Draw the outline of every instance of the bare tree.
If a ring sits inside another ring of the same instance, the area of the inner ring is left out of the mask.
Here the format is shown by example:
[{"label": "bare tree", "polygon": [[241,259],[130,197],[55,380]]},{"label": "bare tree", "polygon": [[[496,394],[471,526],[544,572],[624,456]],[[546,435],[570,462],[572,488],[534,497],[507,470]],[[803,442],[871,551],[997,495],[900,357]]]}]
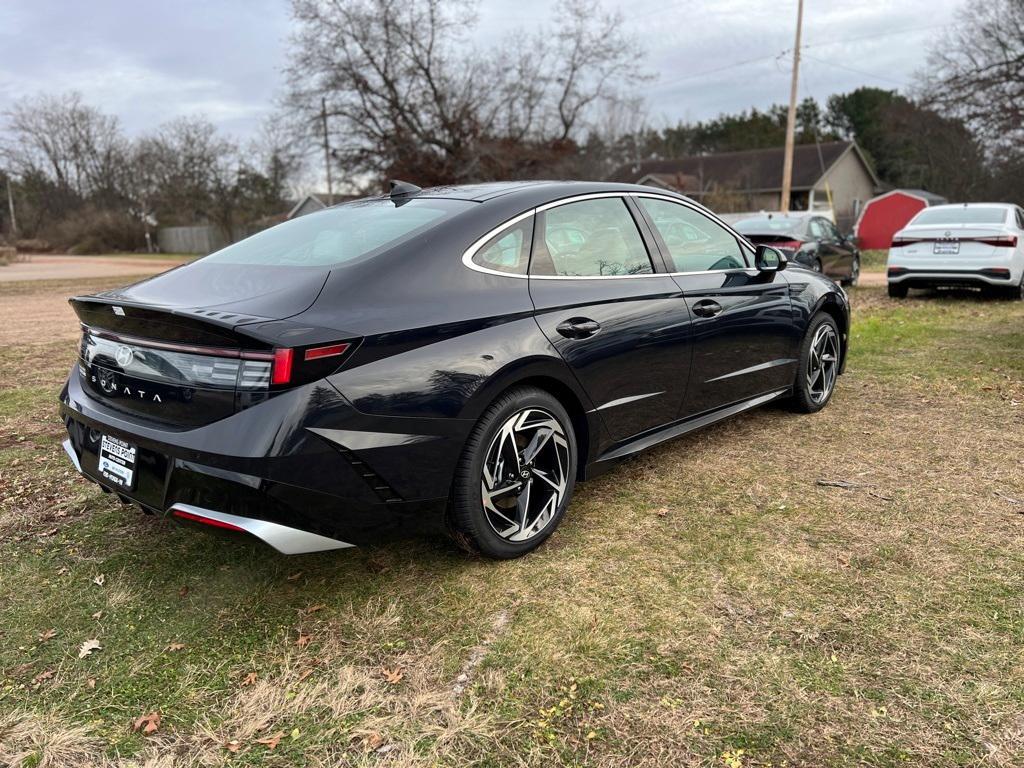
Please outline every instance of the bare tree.
[{"label": "bare tree", "polygon": [[957,13],[957,21],[943,43],[934,47],[929,60],[929,73],[924,79],[924,95],[929,103],[965,120],[988,139],[989,144],[1013,147],[1024,137],[1024,12],[1024,0],[971,0]]},{"label": "bare tree", "polygon": [[463,34],[475,23],[474,4],[460,0],[292,0],[295,24],[288,70],[288,105],[304,116],[308,137],[312,137],[321,97],[326,99],[333,129],[331,140],[338,161],[353,177],[374,183],[383,175],[407,175],[422,183],[442,183],[520,174],[566,152],[584,124],[605,103],[618,97],[624,83],[639,75],[640,51],[620,29],[620,17],[602,13],[595,0],[565,0],[558,10],[557,34],[528,36],[523,33],[485,55],[469,47]]}]

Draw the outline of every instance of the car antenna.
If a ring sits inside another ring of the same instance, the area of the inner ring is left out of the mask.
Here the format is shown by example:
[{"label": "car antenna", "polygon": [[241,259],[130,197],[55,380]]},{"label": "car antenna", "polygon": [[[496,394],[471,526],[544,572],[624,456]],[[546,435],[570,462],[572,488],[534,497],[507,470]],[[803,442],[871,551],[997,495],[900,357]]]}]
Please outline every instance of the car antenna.
[{"label": "car antenna", "polygon": [[421,191],[421,187],[415,185],[404,181],[394,179],[389,181],[390,187],[390,197],[393,198],[411,195]]}]

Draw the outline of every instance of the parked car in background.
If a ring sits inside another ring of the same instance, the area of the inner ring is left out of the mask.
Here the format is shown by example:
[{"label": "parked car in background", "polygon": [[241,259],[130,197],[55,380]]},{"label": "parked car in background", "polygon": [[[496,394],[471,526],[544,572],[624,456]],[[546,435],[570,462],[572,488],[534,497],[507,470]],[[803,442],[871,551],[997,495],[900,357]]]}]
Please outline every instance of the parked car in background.
[{"label": "parked car in background", "polygon": [[1010,204],[967,204],[931,206],[923,210],[893,237],[887,264],[888,292],[892,298],[905,298],[910,288],[967,287],[980,288],[988,294],[1024,300],[1024,211],[1018,206]]},{"label": "parked car in background", "polygon": [[789,213],[772,213],[739,220],[732,225],[753,244],[765,244],[783,251],[791,261],[849,286],[857,286],[860,270],[860,253],[852,238],[843,236],[831,221],[824,217],[813,214]]},{"label": "parked car in background", "polygon": [[768,246],[753,247],[706,209],[679,195],[620,184],[536,182],[421,189],[399,183],[391,195],[336,206],[281,224],[192,263],[129,287],[71,300],[82,325],[80,353],[60,397],[68,457],[82,474],[125,500],[184,523],[253,536],[288,554],[375,542],[387,535],[449,530],[460,545],[495,558],[517,557],[535,548],[557,527],[576,484],[647,448],[773,400],[788,399],[795,410],[810,414],[827,406],[845,362],[849,325],[848,297],[834,283],[805,270],[786,270],[786,257]]}]

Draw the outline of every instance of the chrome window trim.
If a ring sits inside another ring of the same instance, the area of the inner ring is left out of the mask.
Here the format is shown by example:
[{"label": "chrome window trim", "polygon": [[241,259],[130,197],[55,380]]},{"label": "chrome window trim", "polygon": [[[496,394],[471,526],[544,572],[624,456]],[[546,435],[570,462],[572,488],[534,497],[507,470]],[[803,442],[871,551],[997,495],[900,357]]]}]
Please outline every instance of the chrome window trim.
[{"label": "chrome window trim", "polygon": [[744,273],[756,273],[756,268],[752,267],[696,271],[668,272],[656,272],[628,275],[578,276],[516,274],[487,268],[474,262],[473,258],[481,247],[502,231],[540,212],[564,205],[587,200],[614,197],[643,197],[663,200],[681,205],[705,216],[738,238],[742,251],[744,246],[751,252],[756,251],[746,238],[709,210],[685,198],[645,191],[614,191],[578,195],[550,202],[525,211],[495,227],[473,242],[462,256],[463,265],[474,271],[506,278],[544,280],[583,280],[644,279],[694,275]]}]

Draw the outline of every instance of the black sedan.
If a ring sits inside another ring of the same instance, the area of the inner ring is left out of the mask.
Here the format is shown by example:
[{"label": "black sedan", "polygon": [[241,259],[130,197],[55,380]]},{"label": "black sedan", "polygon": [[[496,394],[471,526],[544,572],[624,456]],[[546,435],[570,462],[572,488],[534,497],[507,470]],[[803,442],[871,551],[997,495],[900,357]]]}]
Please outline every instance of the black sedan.
[{"label": "black sedan", "polygon": [[768,247],[755,247],[701,206],[681,196],[628,185],[538,181],[427,189],[396,183],[391,194],[344,204],[275,227],[192,263],[125,288],[70,300],[82,323],[81,353],[60,396],[68,457],[82,474],[125,501],[184,523],[256,537],[285,553],[303,553],[377,541],[385,537],[447,530],[465,548],[498,558],[521,556],[550,536],[565,512],[577,483],[649,447],[771,401],[783,399],[805,414],[825,407],[844,365],[849,324],[848,299],[833,283],[806,270],[786,270],[786,256]]},{"label": "black sedan", "polygon": [[829,219],[811,214],[789,213],[785,214],[766,214],[743,219],[735,223],[734,227],[752,243],[769,245],[782,251],[795,263],[825,275],[848,286],[856,286],[859,280],[860,266],[860,253],[852,239],[843,236]]}]

